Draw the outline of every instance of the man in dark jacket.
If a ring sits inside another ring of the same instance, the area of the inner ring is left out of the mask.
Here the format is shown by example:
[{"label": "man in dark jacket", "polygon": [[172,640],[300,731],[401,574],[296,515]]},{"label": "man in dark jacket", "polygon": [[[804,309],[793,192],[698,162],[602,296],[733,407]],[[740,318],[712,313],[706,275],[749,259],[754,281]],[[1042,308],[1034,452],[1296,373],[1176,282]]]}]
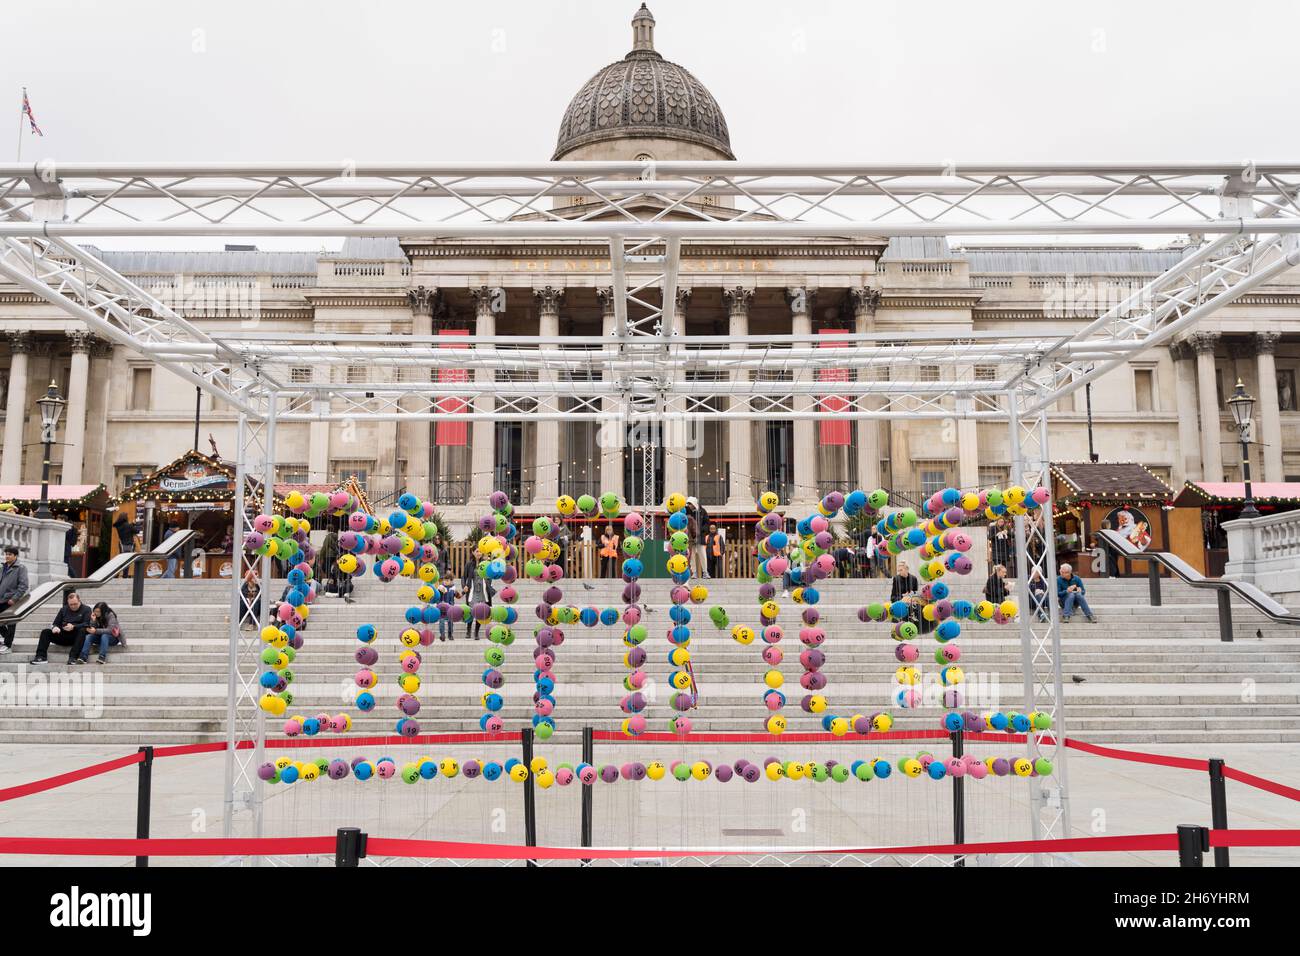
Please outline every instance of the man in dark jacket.
[{"label": "man in dark jacket", "polygon": [[35,656],[28,663],[32,665],[47,663],[47,652],[51,643],[69,648],[68,664],[75,663],[77,652],[84,641],[85,631],[90,621],[90,609],[83,605],[77,593],[71,591],[66,594],[64,607],[57,614],[51,627],[41,632]]},{"label": "man in dark jacket", "polygon": [[[132,553],[136,550],[135,539],[139,532],[138,526],[128,519],[124,511],[119,511],[117,516],[113,523],[113,527],[118,537],[120,553]],[[130,569],[122,577],[130,577]]]},{"label": "man in dark jacket", "polygon": [[[22,603],[29,590],[28,578],[26,569],[18,560],[18,548],[9,546],[4,549],[3,565],[0,565],[0,610],[10,609]],[[3,642],[0,646],[0,655],[10,655],[15,634],[16,624],[0,625],[0,638]]]}]

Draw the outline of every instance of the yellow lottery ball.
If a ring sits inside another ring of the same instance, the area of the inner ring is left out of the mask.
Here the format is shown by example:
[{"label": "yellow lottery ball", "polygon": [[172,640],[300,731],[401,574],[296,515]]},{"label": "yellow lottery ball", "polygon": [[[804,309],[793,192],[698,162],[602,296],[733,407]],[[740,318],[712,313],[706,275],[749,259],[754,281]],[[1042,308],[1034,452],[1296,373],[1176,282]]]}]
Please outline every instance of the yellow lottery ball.
[{"label": "yellow lottery ball", "polygon": [[521,763],[513,766],[510,772],[510,777],[514,782],[523,783],[528,779],[529,771],[526,766]]},{"label": "yellow lottery ball", "polygon": [[413,648],[419,644],[420,640],[420,633],[413,628],[407,628],[401,632],[399,639],[402,644],[408,648]]},{"label": "yellow lottery ball", "polygon": [[1013,764],[1013,769],[1016,775],[1022,777],[1026,777],[1031,774],[1033,767],[1032,763],[1026,758],[1022,757],[1015,760]]},{"label": "yellow lottery ball", "polygon": [[285,498],[285,506],[292,511],[297,511],[304,510],[306,506],[306,501],[301,492],[295,491],[291,491]]},{"label": "yellow lottery ball", "polygon": [[1004,491],[1003,496],[1003,500],[1009,507],[1022,505],[1027,495],[1026,490],[1020,486],[1012,486]]},{"label": "yellow lottery ball", "polygon": [[555,782],[555,777],[552,771],[548,769],[544,769],[536,774],[536,781],[539,787],[543,789],[549,789]]},{"label": "yellow lottery ball", "polygon": [[677,671],[672,674],[670,682],[673,687],[678,690],[684,690],[690,687],[691,683],[690,675],[683,671]]},{"label": "yellow lottery ball", "polygon": [[976,604],[974,611],[977,618],[982,621],[989,621],[993,616],[995,609],[994,605],[990,602],[986,600]]},{"label": "yellow lottery ball", "polygon": [[760,510],[764,513],[768,513],[775,509],[779,504],[779,497],[775,492],[767,491],[760,496],[759,503]]},{"label": "yellow lottery ball", "polygon": [[700,585],[696,585],[690,589],[690,599],[695,603],[701,603],[707,599],[709,594],[707,587]]},{"label": "yellow lottery ball", "polygon": [[397,681],[402,690],[409,694],[413,694],[417,692],[421,684],[419,675],[406,673],[400,676]]},{"label": "yellow lottery ball", "polygon": [[336,564],[339,570],[345,573],[350,574],[354,573],[358,564],[356,556],[350,553],[344,553],[338,558]]},{"label": "yellow lottery ball", "polygon": [[262,696],[259,702],[259,706],[266,712],[274,716],[281,716],[287,710],[287,704],[283,699],[274,694],[267,693]]},{"label": "yellow lottery ball", "polygon": [[657,781],[663,779],[666,773],[666,767],[661,761],[653,761],[646,766],[647,776],[652,780]]},{"label": "yellow lottery ball", "polygon": [[694,779],[699,780],[704,780],[712,773],[711,768],[709,764],[703,761],[697,761],[691,765],[691,774]]},{"label": "yellow lottery ball", "polygon": [[[268,625],[261,630],[260,634],[263,641],[269,644],[276,645],[278,640],[287,637],[279,628],[272,625]],[[277,646],[283,646],[282,644]]]},{"label": "yellow lottery ball", "polygon": [[566,516],[572,515],[576,509],[576,503],[575,499],[568,495],[561,495],[556,502],[556,509],[559,514]]},{"label": "yellow lottery ball", "polygon": [[771,669],[766,672],[764,676],[764,682],[770,688],[777,689],[783,686],[784,681],[783,676],[779,670]]},{"label": "yellow lottery ball", "polygon": [[742,645],[749,645],[755,640],[755,632],[750,628],[744,625],[735,625],[732,629],[732,638]]},{"label": "yellow lottery ball", "polygon": [[803,603],[803,597],[804,589],[801,587],[795,587],[791,592],[792,599],[797,603]]},{"label": "yellow lottery ball", "polygon": [[893,722],[891,716],[885,713],[881,713],[874,716],[871,721],[871,728],[873,732],[882,733],[888,732],[892,727]]},{"label": "yellow lottery ball", "polygon": [[895,678],[897,683],[903,685],[914,685],[920,681],[920,674],[916,667],[904,666],[896,669]]},{"label": "yellow lottery ball", "polygon": [[690,661],[690,652],[685,648],[679,646],[670,651],[669,658],[671,664],[678,667],[683,666]]},{"label": "yellow lottery ball", "polygon": [[785,764],[785,775],[792,780],[798,780],[803,779],[806,774],[806,769],[803,763],[797,761],[793,761]]},{"label": "yellow lottery ball", "polygon": [[973,512],[977,510],[979,506],[979,496],[972,492],[966,492],[961,499],[961,505],[963,509],[968,512]]},{"label": "yellow lottery ball", "polygon": [[418,570],[418,576],[420,580],[427,583],[433,581],[437,576],[437,569],[435,565],[427,563],[420,566]]},{"label": "yellow lottery ball", "polygon": [[953,686],[961,683],[964,678],[964,673],[960,667],[950,665],[941,669],[940,674],[941,683],[946,686]]},{"label": "yellow lottery ball", "polygon": [[548,762],[545,757],[539,756],[535,756],[530,762],[529,768],[533,774],[539,773],[548,767]]},{"label": "yellow lottery ball", "polygon": [[443,776],[449,778],[455,777],[459,772],[459,765],[457,761],[451,758],[445,758],[438,763],[439,773]]},{"label": "yellow lottery ball", "polygon": [[419,588],[416,593],[417,599],[422,603],[429,603],[433,600],[435,593],[431,586],[425,585]]},{"label": "yellow lottery ball", "polygon": [[812,713],[821,713],[825,711],[828,704],[826,697],[823,695],[817,694],[811,696],[808,703],[809,709]]},{"label": "yellow lottery ball", "polygon": [[1008,618],[1014,618],[1018,613],[1018,605],[1014,600],[1006,599],[999,606],[1002,615]]},{"label": "yellow lottery ball", "polygon": [[927,621],[935,621],[935,608],[933,604],[925,604],[922,608],[922,616]]},{"label": "yellow lottery ball", "polygon": [[780,762],[773,761],[765,767],[765,774],[769,780],[776,781],[785,775]]},{"label": "yellow lottery ball", "polygon": [[282,771],[293,764],[293,761],[287,757],[279,757],[274,763],[275,768],[279,771]]},{"label": "yellow lottery ball", "polygon": [[769,619],[774,619],[779,615],[780,607],[775,601],[765,601],[761,606],[761,610],[764,616]]},{"label": "yellow lottery ball", "polygon": [[686,505],[686,499],[684,495],[680,493],[672,493],[667,496],[664,503],[665,510],[672,513],[682,510]]},{"label": "yellow lottery ball", "polygon": [[675,554],[667,560],[667,568],[671,573],[679,574],[687,570],[688,566],[688,558],[682,554]]},{"label": "yellow lottery ball", "polygon": [[913,778],[918,777],[922,772],[923,768],[920,762],[914,758],[908,758],[903,761],[902,769],[906,775]]},{"label": "yellow lottery ball", "polygon": [[772,714],[765,720],[765,727],[770,734],[775,735],[780,735],[785,732],[787,725],[786,719],[781,714]]},{"label": "yellow lottery ball", "polygon": [[831,721],[830,728],[832,735],[839,737],[846,735],[849,729],[849,723],[847,719],[840,717],[836,717]]},{"label": "yellow lottery ball", "polygon": [[315,763],[307,762],[300,765],[300,779],[307,781],[311,781],[317,779],[319,775],[319,768]]}]

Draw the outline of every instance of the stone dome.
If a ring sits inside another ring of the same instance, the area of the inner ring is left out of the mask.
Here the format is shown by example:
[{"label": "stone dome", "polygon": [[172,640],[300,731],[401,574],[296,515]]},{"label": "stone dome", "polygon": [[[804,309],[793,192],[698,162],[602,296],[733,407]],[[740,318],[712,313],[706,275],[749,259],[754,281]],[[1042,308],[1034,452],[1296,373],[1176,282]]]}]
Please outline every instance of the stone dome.
[{"label": "stone dome", "polygon": [[560,127],[553,159],[557,160],[577,148],[599,142],[639,138],[684,141],[716,151],[721,159],[735,159],[731,151],[727,123],[714,97],[688,70],[663,58],[653,47],[654,18],[643,3],[633,20],[633,49],[622,59],[603,68],[585,83],[567,107]]}]

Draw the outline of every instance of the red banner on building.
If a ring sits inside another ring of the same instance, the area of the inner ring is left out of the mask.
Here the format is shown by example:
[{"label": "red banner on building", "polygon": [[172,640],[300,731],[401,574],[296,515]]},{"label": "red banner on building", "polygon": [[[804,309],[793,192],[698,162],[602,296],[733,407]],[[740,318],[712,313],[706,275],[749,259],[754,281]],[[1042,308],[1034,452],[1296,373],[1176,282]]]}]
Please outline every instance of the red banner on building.
[{"label": "red banner on building", "polygon": [[[436,426],[436,445],[441,446],[466,446],[468,442],[468,422],[462,421],[437,421]],[[438,383],[465,383],[470,381],[469,369],[441,367],[438,373]],[[453,397],[443,397],[436,400],[436,407],[439,412],[456,413],[465,411],[469,404],[465,399]],[[469,329],[439,329],[439,337],[468,337]],[[449,342],[440,344],[439,348],[458,349],[467,349],[471,347],[468,342]]]},{"label": "red banner on building", "polygon": [[[851,444],[852,420],[847,418],[831,420],[823,420],[819,422],[820,443],[825,446],[846,446]],[[848,408],[850,403],[847,399],[837,396],[827,396],[819,398],[819,410],[825,412],[837,412]],[[818,382],[846,382],[851,380],[849,369],[819,369],[817,376]],[[821,341],[819,348],[842,348],[850,346],[847,341]],[[848,334],[848,329],[821,329],[819,334],[831,336]]]}]

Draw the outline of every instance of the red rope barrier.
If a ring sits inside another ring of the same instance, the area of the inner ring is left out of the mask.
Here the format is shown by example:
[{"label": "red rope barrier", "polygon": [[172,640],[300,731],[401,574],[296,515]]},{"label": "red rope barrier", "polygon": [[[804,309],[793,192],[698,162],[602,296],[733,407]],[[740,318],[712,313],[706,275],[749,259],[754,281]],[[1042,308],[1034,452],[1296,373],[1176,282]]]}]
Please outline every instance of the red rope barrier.
[{"label": "red rope barrier", "polygon": [[141,753],[134,753],[100,763],[29,783],[6,788],[0,791],[0,802],[6,801],[52,789],[128,766],[142,762],[145,756]]},{"label": "red rope barrier", "polygon": [[1066,747],[1088,753],[1109,758],[1156,765],[1208,772],[1208,760],[1154,754],[1103,747],[1068,738],[1064,741]]},{"label": "red rope barrier", "polygon": [[1300,801],[1300,789],[1293,788],[1225,765],[1223,769],[1224,776],[1250,786],[1296,801]]},{"label": "red rope barrier", "polygon": [[168,838],[164,839],[96,838],[90,839],[64,838],[0,837],[0,854],[99,856],[248,856],[330,854],[335,852],[336,838],[332,836],[304,837],[230,839],[208,838]]}]

